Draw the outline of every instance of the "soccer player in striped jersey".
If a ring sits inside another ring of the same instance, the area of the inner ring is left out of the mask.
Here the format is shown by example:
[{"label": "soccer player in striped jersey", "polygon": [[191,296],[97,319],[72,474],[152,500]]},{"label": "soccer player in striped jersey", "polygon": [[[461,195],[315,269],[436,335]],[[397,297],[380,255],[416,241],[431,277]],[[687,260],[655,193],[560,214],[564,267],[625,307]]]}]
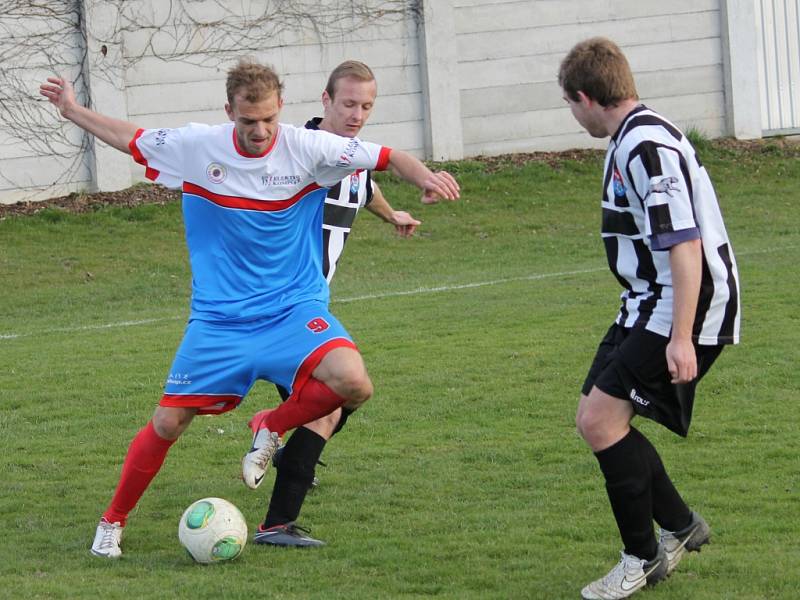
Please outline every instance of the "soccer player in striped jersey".
[{"label": "soccer player in striped jersey", "polygon": [[[267,513],[254,538],[255,543],[280,546],[305,547],[322,546],[323,542],[309,536],[306,530],[296,525],[305,497],[315,480],[315,470],[327,441],[344,426],[350,411],[338,409],[329,415],[296,429],[275,456],[276,478]],[[323,275],[330,284],[354,221],[359,210],[365,208],[380,219],[395,226],[397,233],[403,237],[412,236],[420,222],[404,211],[397,211],[392,208],[373,179],[370,170],[364,169],[351,174],[329,190],[325,202],[323,222],[323,252],[322,263]],[[345,137],[356,137],[370,117],[377,95],[377,84],[372,70],[365,63],[350,60],[340,64],[331,73],[322,95],[323,117],[315,117],[305,124],[306,129],[327,131]],[[250,425],[256,435],[270,409],[256,413],[250,421]],[[288,391],[277,385],[279,395],[285,401],[288,397]]]},{"label": "soccer player in striped jersey", "polygon": [[135,436],[127,452],[117,489],[97,528],[91,550],[94,555],[109,558],[121,557],[121,537],[128,515],[160,469],[168,451],[197,414],[218,414],[237,407],[258,378],[268,380],[287,388],[291,397],[265,417],[265,426],[243,464],[245,483],[256,488],[282,434],[343,407],[355,409],[369,399],[373,388],[360,354],[344,328],[328,310],[329,291],[321,269],[322,212],[327,189],[356,169],[390,169],[427,192],[430,199],[455,199],[459,194],[457,182],[446,172],[433,173],[408,153],[351,138],[297,128],[278,122],[282,103],[282,84],[272,68],[244,61],[229,71],[226,83],[228,124],[213,126],[194,124],[174,129],[141,129],[131,123],[111,118],[79,105],[69,81],[51,76],[39,91],[69,120],[146,167],[146,177],[170,187],[181,187],[184,223],[192,275],[191,315],[152,420]]},{"label": "soccer player in striped jersey", "polygon": [[[696,386],[726,345],[739,343],[740,301],[736,263],[710,178],[685,135],[672,123],[640,103],[628,62],[618,47],[606,38],[593,38],[577,44],[562,61],[558,76],[563,96],[578,123],[593,137],[609,137],[602,191],[602,235],[611,271],[623,288],[621,309],[598,349],[583,386],[576,417],[577,430],[594,452],[605,480],[607,493],[624,546],[620,562],[604,577],[588,584],[581,592],[586,600],[623,599],[670,574],[687,551],[695,551],[709,541],[710,529],[701,516],[689,508],[672,483],[657,452],[648,439],[630,424],[635,415],[650,418],[685,438],[690,424]],[[659,537],[654,535],[653,520],[660,526]]]}]

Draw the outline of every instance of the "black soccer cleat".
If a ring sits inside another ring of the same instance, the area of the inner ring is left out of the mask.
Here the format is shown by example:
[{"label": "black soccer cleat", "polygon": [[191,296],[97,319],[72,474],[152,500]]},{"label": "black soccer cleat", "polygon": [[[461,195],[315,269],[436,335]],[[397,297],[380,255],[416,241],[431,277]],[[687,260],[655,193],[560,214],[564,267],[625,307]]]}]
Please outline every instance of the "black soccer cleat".
[{"label": "black soccer cleat", "polygon": [[315,547],[324,546],[326,542],[312,538],[308,534],[309,530],[299,526],[294,522],[290,522],[282,525],[278,525],[268,528],[263,528],[263,524],[259,526],[254,535],[254,543],[257,544],[278,546],[285,547]]}]

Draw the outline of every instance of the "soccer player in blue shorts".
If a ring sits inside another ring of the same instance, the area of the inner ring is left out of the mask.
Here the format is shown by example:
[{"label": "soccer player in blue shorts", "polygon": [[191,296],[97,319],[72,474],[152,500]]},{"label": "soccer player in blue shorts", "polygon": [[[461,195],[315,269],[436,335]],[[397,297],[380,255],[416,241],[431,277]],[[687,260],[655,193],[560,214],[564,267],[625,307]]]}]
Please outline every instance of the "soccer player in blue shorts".
[{"label": "soccer player in blue shorts", "polygon": [[99,523],[91,549],[94,555],[110,558],[121,557],[121,537],[128,515],[161,467],[169,449],[197,414],[217,414],[236,408],[258,378],[286,387],[291,396],[265,418],[266,432],[259,459],[268,462],[281,434],[344,407],[354,411],[370,397],[373,388],[360,354],[342,325],[328,311],[328,287],[321,270],[322,212],[326,191],[356,169],[389,169],[419,187],[433,199],[456,199],[460,193],[455,179],[446,172],[433,173],[410,154],[360,140],[279,124],[283,85],[270,67],[243,61],[227,73],[225,110],[231,122],[215,126],[192,124],[176,129],[141,129],[134,124],[102,115],[78,104],[71,84],[60,77],[49,77],[39,90],[57,108],[62,116],[145,166],[148,179],[183,190],[183,214],[192,275],[191,311],[185,333],[167,377],[164,393],[151,421],[134,437],[126,456],[116,491]]},{"label": "soccer player in blue shorts", "polygon": [[[273,459],[276,467],[276,477],[267,513],[254,538],[255,543],[283,546],[304,547],[321,546],[323,542],[310,537],[305,530],[295,524],[308,491],[315,480],[315,470],[327,441],[344,426],[349,413],[348,409],[338,409],[331,414],[296,429]],[[398,234],[403,237],[411,236],[420,222],[404,211],[394,210],[373,180],[369,170],[361,170],[351,174],[328,191],[323,220],[323,274],[329,283],[332,279],[357,213],[362,207],[395,227]],[[356,137],[371,115],[377,95],[377,84],[372,70],[365,63],[350,60],[340,64],[331,73],[322,96],[324,115],[310,120],[304,125],[309,129],[326,131],[346,137]],[[256,436],[270,408],[255,414],[250,423]],[[278,386],[278,391],[283,401],[289,397],[288,391]]]},{"label": "soccer player in blue shorts", "polygon": [[[687,551],[696,551],[709,540],[710,529],[702,517],[690,509],[673,484],[653,444],[630,423],[636,414],[653,420],[682,436],[688,435],[696,386],[726,345],[739,342],[740,302],[737,267],[713,186],[708,175],[687,138],[675,125],[640,103],[629,64],[617,45],[605,38],[593,38],[577,44],[562,61],[558,77],[564,98],[578,123],[594,138],[611,137],[606,154],[602,196],[602,237],[611,271],[623,287],[621,310],[599,346],[583,387],[576,418],[577,429],[594,453],[605,480],[606,490],[624,547],[619,563],[605,576],[584,586],[581,596],[587,600],[607,600],[624,598],[670,574]],[[655,536],[653,520],[661,527]]]}]

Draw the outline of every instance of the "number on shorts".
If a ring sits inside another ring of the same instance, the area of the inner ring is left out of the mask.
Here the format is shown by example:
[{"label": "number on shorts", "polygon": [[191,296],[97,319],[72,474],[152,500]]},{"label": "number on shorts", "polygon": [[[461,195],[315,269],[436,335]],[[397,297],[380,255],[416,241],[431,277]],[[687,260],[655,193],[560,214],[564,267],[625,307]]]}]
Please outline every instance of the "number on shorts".
[{"label": "number on shorts", "polygon": [[313,319],[307,323],[306,327],[314,333],[319,333],[324,331],[329,328],[329,324],[323,318],[319,317]]}]

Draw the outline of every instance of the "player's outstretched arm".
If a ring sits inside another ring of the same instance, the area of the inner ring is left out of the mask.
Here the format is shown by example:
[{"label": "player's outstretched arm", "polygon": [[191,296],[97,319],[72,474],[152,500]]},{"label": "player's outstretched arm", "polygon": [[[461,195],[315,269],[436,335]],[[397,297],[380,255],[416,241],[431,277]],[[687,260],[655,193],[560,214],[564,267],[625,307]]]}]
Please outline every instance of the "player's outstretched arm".
[{"label": "player's outstretched arm", "polygon": [[407,212],[394,210],[388,202],[377,184],[378,183],[372,182],[373,190],[372,200],[365,207],[376,216],[386,222],[394,225],[397,233],[402,237],[411,237],[421,222],[415,219]]},{"label": "player's outstretched arm", "polygon": [[60,77],[48,77],[47,83],[40,85],[40,94],[48,99],[59,111],[62,116],[111,146],[130,155],[128,145],[137,132],[138,127],[131,123],[106,116],[91,110],[81,105],[77,102],[73,88],[70,82]]},{"label": "player's outstretched arm", "polygon": [[398,150],[392,150],[389,160],[389,168],[401,178],[419,187],[423,192],[423,203],[435,203],[440,199],[455,200],[460,197],[460,188],[454,177],[445,171],[432,172],[420,161],[404,151]]}]

